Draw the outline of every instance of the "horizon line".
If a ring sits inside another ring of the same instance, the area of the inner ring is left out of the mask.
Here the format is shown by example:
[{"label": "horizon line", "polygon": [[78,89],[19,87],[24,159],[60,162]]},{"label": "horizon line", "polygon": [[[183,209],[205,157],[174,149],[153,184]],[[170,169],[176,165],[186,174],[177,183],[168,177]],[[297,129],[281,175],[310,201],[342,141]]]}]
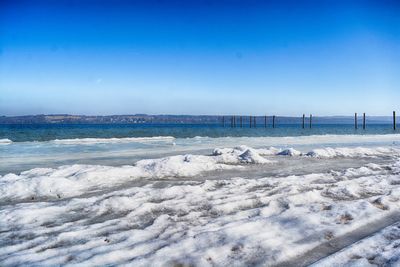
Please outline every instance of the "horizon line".
[{"label": "horizon line", "polygon": [[[290,115],[268,114],[260,115],[244,114],[246,115],[240,114],[196,114],[167,114],[169,113],[161,114],[148,114],[144,113],[128,114],[110,114],[104,115],[74,114],[66,113],[44,114],[35,114],[13,115],[0,115],[0,117],[4,117],[8,118],[15,117],[40,116],[70,116],[93,117],[99,117],[122,116],[181,116],[204,117],[224,117],[236,116],[241,117],[239,116],[246,117],[250,116],[257,117],[266,117],[264,116],[270,117],[274,116],[285,117],[289,118],[294,117],[310,116],[311,115],[314,117],[353,117],[356,115],[362,117],[364,113],[355,112],[351,115],[316,115],[312,113],[305,113],[298,115]],[[393,117],[393,113],[390,115],[369,115],[365,113],[366,117]],[[397,111],[392,111],[395,112]]]}]

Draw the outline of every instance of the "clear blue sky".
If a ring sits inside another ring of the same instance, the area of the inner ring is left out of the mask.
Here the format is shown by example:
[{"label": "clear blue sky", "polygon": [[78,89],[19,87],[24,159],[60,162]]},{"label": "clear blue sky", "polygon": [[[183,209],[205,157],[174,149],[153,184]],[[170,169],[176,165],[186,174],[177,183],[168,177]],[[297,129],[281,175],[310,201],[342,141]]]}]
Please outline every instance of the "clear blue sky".
[{"label": "clear blue sky", "polygon": [[265,114],[296,115],[307,113],[322,115],[342,115],[365,112],[376,115],[390,115],[392,110],[400,110],[400,1],[394,1],[215,1],[96,1],[92,0],[70,1],[32,1],[4,0],[0,2],[0,115],[13,115],[51,113],[94,114],[132,114],[137,113],[160,114]]}]

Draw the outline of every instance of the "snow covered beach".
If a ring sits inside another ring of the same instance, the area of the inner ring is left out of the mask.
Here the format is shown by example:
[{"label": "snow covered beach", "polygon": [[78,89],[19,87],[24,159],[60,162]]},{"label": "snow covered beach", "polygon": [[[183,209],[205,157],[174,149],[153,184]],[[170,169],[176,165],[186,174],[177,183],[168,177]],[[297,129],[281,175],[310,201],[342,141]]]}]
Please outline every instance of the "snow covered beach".
[{"label": "snow covered beach", "polygon": [[[373,232],[371,237],[345,247],[342,251],[316,258],[314,264],[318,266],[400,263],[398,244],[400,240],[396,224],[384,228],[386,218],[394,218],[399,214],[400,180],[400,135],[327,135],[295,137],[180,138],[112,139],[81,139],[15,143],[3,140],[0,186],[0,266],[30,265],[82,265],[89,266],[110,264],[144,266],[172,266],[182,264],[201,266],[221,266],[278,265],[288,262],[295,263],[308,253],[327,243],[349,235],[376,222],[382,223],[382,232]],[[37,166],[20,170],[21,166]]]}]

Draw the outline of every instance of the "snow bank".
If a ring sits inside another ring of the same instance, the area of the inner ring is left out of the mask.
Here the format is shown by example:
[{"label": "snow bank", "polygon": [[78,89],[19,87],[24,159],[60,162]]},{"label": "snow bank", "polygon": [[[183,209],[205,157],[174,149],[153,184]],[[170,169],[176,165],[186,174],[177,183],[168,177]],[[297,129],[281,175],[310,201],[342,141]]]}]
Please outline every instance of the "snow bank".
[{"label": "snow bank", "polygon": [[400,150],[396,148],[392,147],[341,147],[335,148],[329,147],[314,149],[308,152],[304,153],[293,148],[282,149],[272,147],[265,149],[252,149],[261,155],[291,156],[302,156],[320,158],[333,158],[337,157],[360,158],[369,157],[384,156],[386,155],[391,156],[400,154]]},{"label": "snow bank", "polygon": [[359,158],[369,157],[384,156],[386,155],[391,156],[400,154],[400,150],[396,148],[390,147],[342,147],[334,148],[330,147],[314,149],[308,152],[304,153],[300,151],[293,148],[281,149],[273,147],[262,149],[251,149],[257,153],[257,154],[267,156],[300,156],[320,158],[334,158],[338,157]]},{"label": "snow bank", "polygon": [[344,134],[342,135],[326,134],[320,135],[289,136],[276,136],[254,137],[219,137],[215,138],[211,137],[203,137],[187,138],[183,139],[189,144],[192,139],[193,143],[205,143],[217,143],[224,144],[224,146],[232,146],[232,144],[245,144],[251,146],[258,146],[261,144],[268,146],[277,146],[308,145],[331,145],[329,146],[344,144],[342,145],[351,144],[359,144],[362,146],[374,144],[381,145],[389,145],[400,142],[400,134],[382,134],[358,135]]},{"label": "snow bank", "polygon": [[0,202],[14,200],[18,200],[44,198],[60,198],[76,196],[86,193],[90,193],[124,184],[130,182],[143,178],[152,179],[156,178],[179,177],[190,177],[198,175],[204,172],[226,169],[241,168],[243,164],[263,164],[272,162],[263,157],[255,150],[246,146],[243,146],[231,149],[215,149],[212,155],[208,156],[200,155],[179,155],[156,159],[139,160],[134,166],[125,166],[117,167],[93,165],[66,165],[55,169],[49,168],[37,168],[23,172],[19,175],[13,174],[7,174],[0,178]]},{"label": "snow bank", "polygon": [[255,149],[244,145],[232,148],[215,148],[211,155],[179,155],[155,159],[140,160],[133,165],[116,167],[96,165],[67,165],[56,168],[37,168],[23,172],[19,175],[9,174],[0,177],[0,202],[42,198],[60,198],[78,196],[82,194],[95,192],[118,186],[141,179],[159,179],[179,177],[192,177],[211,171],[243,168],[247,164],[265,164],[274,162],[273,156],[299,156],[320,158],[347,157],[366,157],[390,155],[395,156],[399,154],[394,148],[326,148],[316,149],[306,154],[292,148],[282,150],[273,147],[261,149]]},{"label": "snow bank", "polygon": [[242,145],[232,149],[228,148],[218,149],[220,148],[214,149],[214,150],[212,155],[217,157],[217,160],[220,162],[235,164],[240,163],[269,163],[270,161],[260,155],[265,155],[265,150],[261,150],[255,149]]},{"label": "snow bank", "polygon": [[342,147],[334,148],[330,147],[314,149],[308,152],[303,153],[293,148],[284,149],[280,149],[272,147],[268,149],[258,149],[256,150],[259,154],[264,155],[290,156],[302,156],[320,158],[333,158],[340,157],[357,158],[372,157],[389,155],[390,156],[399,154],[400,150],[395,148],[389,147]]},{"label": "snow bank", "polygon": [[399,153],[399,150],[394,148],[386,147],[369,148],[363,147],[349,148],[345,147],[339,148],[332,148],[328,147],[326,148],[315,149],[305,154],[306,156],[322,158],[345,157],[362,157],[381,156],[387,154]]},{"label": "snow bank", "polygon": [[[37,168],[17,174],[7,174],[0,178],[0,202],[31,200],[46,198],[55,199],[78,196],[83,194],[96,192],[119,186],[142,179],[159,179],[179,177],[191,177],[212,171],[243,168],[247,164],[265,164],[274,162],[273,156],[298,156],[322,158],[347,157],[365,157],[391,155],[398,155],[398,151],[393,148],[323,148],[304,153],[291,148],[282,150],[275,148],[255,149],[244,145],[232,148],[215,148],[211,155],[179,155],[155,159],[140,160],[133,165],[115,167],[96,165],[67,165],[56,168]],[[348,195],[352,196],[349,188],[345,188],[343,192],[335,192],[344,198]],[[372,168],[368,168],[363,170],[367,172]],[[327,196],[333,192],[326,192]],[[330,191],[339,190],[334,188]]]}]

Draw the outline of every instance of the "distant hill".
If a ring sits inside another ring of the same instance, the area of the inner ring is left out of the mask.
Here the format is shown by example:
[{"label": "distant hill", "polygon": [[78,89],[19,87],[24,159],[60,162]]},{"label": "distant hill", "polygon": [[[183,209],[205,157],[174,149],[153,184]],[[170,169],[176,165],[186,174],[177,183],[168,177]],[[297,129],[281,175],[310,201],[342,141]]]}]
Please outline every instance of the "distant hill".
[{"label": "distant hill", "polygon": [[[93,116],[61,114],[53,114],[45,115],[10,116],[0,116],[0,124],[146,124],[153,123],[162,124],[166,123],[189,124],[222,124],[223,116],[211,115],[149,115],[145,114],[125,115]],[[350,116],[315,116],[313,119],[313,124],[354,124],[354,117]],[[388,116],[368,116],[366,119],[367,123],[372,124],[383,124],[392,122],[392,117]],[[302,118],[298,117],[276,116],[276,123],[283,124],[297,124],[302,122]],[[265,116],[257,116],[257,124],[264,124]],[[225,124],[230,125],[232,116],[224,116]],[[242,116],[243,124],[248,124],[249,120],[249,116]],[[267,118],[267,123],[271,123],[273,117],[269,116]],[[358,116],[359,123],[362,123],[362,115]],[[237,124],[240,122],[240,116],[236,116]],[[306,117],[306,124],[309,120],[309,117]]]}]

